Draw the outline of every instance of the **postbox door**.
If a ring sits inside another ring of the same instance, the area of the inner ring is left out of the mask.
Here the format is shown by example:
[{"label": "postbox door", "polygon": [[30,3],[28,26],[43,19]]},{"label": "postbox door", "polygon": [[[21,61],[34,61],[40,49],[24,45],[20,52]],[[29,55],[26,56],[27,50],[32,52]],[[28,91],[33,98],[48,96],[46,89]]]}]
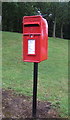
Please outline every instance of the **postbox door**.
[{"label": "postbox door", "polygon": [[24,42],[23,43],[24,47],[23,48],[24,56],[23,54],[24,58],[24,61],[31,62],[39,62],[40,60],[40,35],[33,35],[32,39],[30,35],[25,35],[24,38]]}]

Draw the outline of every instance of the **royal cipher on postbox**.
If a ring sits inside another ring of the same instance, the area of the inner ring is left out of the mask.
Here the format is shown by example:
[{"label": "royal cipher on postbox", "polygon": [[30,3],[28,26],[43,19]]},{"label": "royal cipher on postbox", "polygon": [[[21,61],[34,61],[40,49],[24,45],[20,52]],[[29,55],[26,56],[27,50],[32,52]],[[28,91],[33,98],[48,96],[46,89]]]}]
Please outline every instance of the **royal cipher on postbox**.
[{"label": "royal cipher on postbox", "polygon": [[34,16],[24,16],[23,19],[23,50],[22,48],[23,52],[23,61],[26,62],[36,62],[38,63],[44,60],[48,59],[48,25],[46,19],[44,19],[41,15],[38,15]]}]

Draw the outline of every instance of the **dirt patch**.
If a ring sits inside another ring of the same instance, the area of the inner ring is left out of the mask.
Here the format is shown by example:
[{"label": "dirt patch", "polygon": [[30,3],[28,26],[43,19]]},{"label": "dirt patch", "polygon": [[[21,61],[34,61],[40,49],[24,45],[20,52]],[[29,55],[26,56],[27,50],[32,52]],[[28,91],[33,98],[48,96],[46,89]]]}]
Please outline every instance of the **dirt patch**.
[{"label": "dirt patch", "polygon": [[[3,114],[3,118],[32,118],[32,99],[33,98],[29,97],[22,95],[18,94],[20,95],[16,94],[13,90],[3,90],[2,93],[2,108],[3,108],[2,110]],[[54,109],[52,107],[51,103],[46,101],[38,101],[37,104],[37,118],[55,118],[59,117],[58,112]]]}]

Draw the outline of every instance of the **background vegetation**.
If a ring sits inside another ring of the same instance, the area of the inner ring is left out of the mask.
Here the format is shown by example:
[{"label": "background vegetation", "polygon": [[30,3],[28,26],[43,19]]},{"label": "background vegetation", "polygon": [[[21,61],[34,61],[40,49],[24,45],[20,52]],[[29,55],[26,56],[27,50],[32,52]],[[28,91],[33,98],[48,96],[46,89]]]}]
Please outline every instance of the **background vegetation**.
[{"label": "background vegetation", "polygon": [[3,2],[2,5],[2,30],[4,31],[19,32],[21,33],[22,31],[22,20],[23,16],[28,16],[42,14],[40,15],[45,15],[43,16],[46,20],[47,19],[49,27],[49,36],[58,37],[69,39],[70,39],[70,33],[69,35],[70,29],[70,2]]}]

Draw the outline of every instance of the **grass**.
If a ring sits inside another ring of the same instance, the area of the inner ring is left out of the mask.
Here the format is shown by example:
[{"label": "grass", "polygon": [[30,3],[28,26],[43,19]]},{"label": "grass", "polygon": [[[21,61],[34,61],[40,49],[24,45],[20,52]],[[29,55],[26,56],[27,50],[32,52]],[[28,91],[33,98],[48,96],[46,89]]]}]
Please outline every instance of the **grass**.
[{"label": "grass", "polygon": [[[54,39],[55,38],[49,38],[49,53],[48,60],[42,61],[40,64],[39,62],[38,80],[38,99],[41,100],[46,100],[52,102],[53,106],[57,108],[62,118],[63,117],[68,117],[68,40],[66,40],[58,38]],[[22,59],[22,34],[15,33],[11,32],[3,32],[2,35],[3,36],[2,39],[2,60],[3,68],[2,66],[3,73],[2,71],[3,77],[3,81],[2,79],[3,84],[3,88],[7,89],[8,88],[14,89],[15,90],[20,93],[25,95],[32,96],[33,92],[32,90],[33,80],[33,63],[23,62]]]}]

